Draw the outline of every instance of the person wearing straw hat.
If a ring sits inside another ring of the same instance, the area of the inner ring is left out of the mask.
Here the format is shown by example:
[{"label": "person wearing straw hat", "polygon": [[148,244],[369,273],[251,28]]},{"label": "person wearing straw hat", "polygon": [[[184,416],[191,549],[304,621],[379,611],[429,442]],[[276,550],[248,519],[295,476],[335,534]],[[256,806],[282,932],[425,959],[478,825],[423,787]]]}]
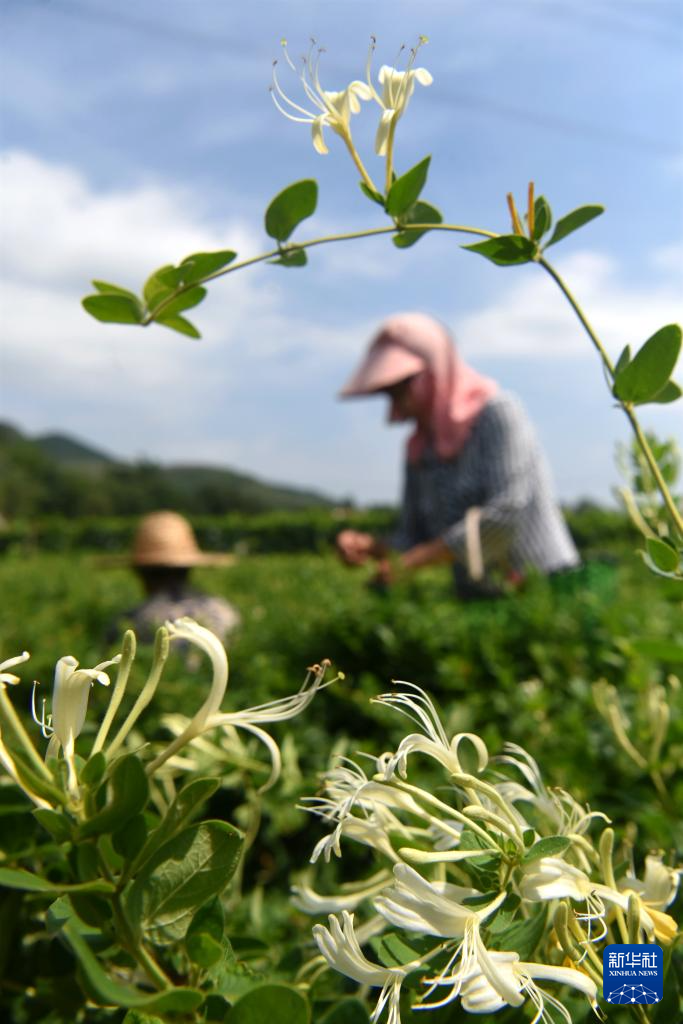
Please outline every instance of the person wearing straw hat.
[{"label": "person wearing straw hat", "polygon": [[215,567],[233,564],[235,558],[229,554],[206,553],[199,548],[191,524],[183,516],[171,511],[157,511],[144,516],[138,526],[129,563],[141,580],[146,596],[141,604],[125,613],[122,619],[134,629],[140,640],[151,640],[157,627],[167,621],[187,615],[214,632],[222,641],[235,630],[241,621],[238,611],[225,599],[200,592],[192,587],[190,582],[191,570],[196,567]]},{"label": "person wearing straw hat", "polygon": [[[463,597],[487,596],[500,592],[500,580],[519,581],[530,567],[547,575],[574,569],[580,559],[552,491],[547,463],[531,424],[518,398],[500,390],[496,382],[478,373],[460,358],[449,331],[434,318],[416,312],[393,316],[382,325],[360,365],[340,393],[341,398],[386,394],[390,401],[388,422],[414,421],[415,429],[408,441],[402,511],[398,529],[388,543],[360,531],[344,530],[336,537],[337,552],[348,565],[360,565],[374,558],[378,563],[377,583],[388,584],[397,572],[443,562],[452,563],[457,591]],[[392,548],[401,553],[392,558]]]}]

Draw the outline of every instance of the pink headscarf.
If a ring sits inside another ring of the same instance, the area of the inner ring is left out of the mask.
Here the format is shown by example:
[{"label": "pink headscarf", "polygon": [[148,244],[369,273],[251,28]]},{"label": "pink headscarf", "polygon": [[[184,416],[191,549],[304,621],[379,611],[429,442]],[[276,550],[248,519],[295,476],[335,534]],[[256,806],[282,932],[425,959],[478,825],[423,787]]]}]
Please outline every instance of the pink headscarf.
[{"label": "pink headscarf", "polygon": [[360,366],[340,393],[340,398],[372,394],[409,377],[415,377],[410,386],[423,396],[428,389],[430,406],[429,428],[419,425],[408,441],[407,458],[411,463],[418,460],[428,442],[432,439],[437,455],[442,458],[453,458],[462,450],[478,416],[487,402],[498,389],[496,382],[478,373],[462,361],[446,328],[433,318],[419,313],[397,314],[384,322]]}]

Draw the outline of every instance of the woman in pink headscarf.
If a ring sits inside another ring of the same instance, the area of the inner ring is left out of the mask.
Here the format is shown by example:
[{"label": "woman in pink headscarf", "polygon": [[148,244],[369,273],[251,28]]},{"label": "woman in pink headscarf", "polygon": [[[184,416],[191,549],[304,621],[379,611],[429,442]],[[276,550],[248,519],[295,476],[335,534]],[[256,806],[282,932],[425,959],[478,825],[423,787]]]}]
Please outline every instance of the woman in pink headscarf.
[{"label": "woman in pink headscarf", "polygon": [[[548,574],[578,565],[577,552],[552,493],[546,462],[531,425],[519,401],[461,361],[447,329],[430,316],[414,313],[393,316],[383,324],[360,366],[341,392],[343,398],[385,393],[390,399],[389,422],[415,421],[415,429],[408,442],[401,522],[390,546],[366,533],[346,529],[337,536],[337,548],[345,563],[358,566],[373,558],[379,562],[378,579],[388,582],[396,568],[411,569],[441,562],[453,562],[456,584],[462,597],[491,593],[499,578],[519,579],[530,566]],[[402,552],[392,566],[389,556],[392,547]]]}]

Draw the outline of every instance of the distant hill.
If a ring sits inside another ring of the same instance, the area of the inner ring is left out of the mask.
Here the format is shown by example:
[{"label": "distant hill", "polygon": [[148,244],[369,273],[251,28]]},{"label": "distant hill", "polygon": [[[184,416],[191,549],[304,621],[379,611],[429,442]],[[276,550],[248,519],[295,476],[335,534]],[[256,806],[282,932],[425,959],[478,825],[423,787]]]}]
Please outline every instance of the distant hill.
[{"label": "distant hill", "polygon": [[12,424],[0,423],[0,514],[7,519],[55,514],[76,516],[91,515],[134,515],[165,507],[192,514],[220,514],[233,511],[254,512],[334,506],[341,503],[319,493],[281,484],[274,484],[227,468],[193,465],[162,466],[149,461],[131,462],[118,459],[70,436],[53,434],[30,438]]},{"label": "distant hill", "polygon": [[35,438],[33,442],[44,453],[46,457],[64,466],[96,471],[101,470],[104,466],[113,464],[118,461],[100,451],[62,434],[47,434]]}]

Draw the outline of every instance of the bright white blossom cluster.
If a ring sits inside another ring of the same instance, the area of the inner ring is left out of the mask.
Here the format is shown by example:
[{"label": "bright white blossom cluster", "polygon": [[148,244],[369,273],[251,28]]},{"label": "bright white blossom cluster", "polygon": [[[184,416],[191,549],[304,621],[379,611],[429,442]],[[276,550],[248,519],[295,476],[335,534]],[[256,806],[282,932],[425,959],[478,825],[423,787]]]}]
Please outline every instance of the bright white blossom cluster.
[{"label": "bright white blossom cluster", "polygon": [[277,73],[277,60],[273,64],[271,95],[278,110],[291,121],[311,125],[314,149],[321,154],[328,154],[323,129],[327,127],[342,139],[361,174],[363,181],[373,192],[378,192],[362,162],[352,138],[351,117],[361,112],[361,101],[375,101],[381,112],[375,139],[375,153],[386,158],[386,175],[387,189],[391,185],[394,136],[397,124],[405,112],[417,82],[425,87],[432,84],[432,76],[427,69],[415,66],[418,49],[428,40],[421,36],[417,45],[409,51],[405,69],[387,65],[381,66],[377,78],[379,89],[372,82],[372,60],[376,40],[372,39],[365,70],[365,81],[353,80],[343,89],[336,91],[325,90],[321,85],[319,68],[322,51],[312,39],[307,55],[302,57],[298,67],[291,58],[284,39],[282,45],[285,61],[299,79],[307,107],[291,99],[282,88]]},{"label": "bright white blossom cluster", "polygon": [[[325,776],[323,795],[308,799],[307,806],[331,828],[315,847],[311,861],[342,856],[342,844],[348,839],[372,848],[385,863],[380,871],[362,882],[346,883],[338,894],[323,896],[304,878],[294,889],[294,903],[304,912],[330,915],[328,925],[316,924],[312,933],[325,963],[359,984],[381,990],[371,1021],[378,1021],[386,1008],[388,1024],[400,1024],[402,989],[408,976],[419,994],[412,1009],[430,1010],[459,1000],[465,1011],[482,1014],[532,1002],[533,1021],[572,1020],[562,1000],[545,989],[547,982],[575,990],[595,1009],[602,982],[602,942],[672,943],[677,925],[665,911],[676,896],[680,871],[666,865],[660,852],[646,856],[643,879],[637,877],[630,857],[620,878],[614,877],[614,834],[605,816],[579,804],[567,791],[546,788],[536,762],[520,747],[507,743],[503,755],[491,760],[483,740],[470,732],[448,736],[428,695],[418,687],[403,682],[405,688],[376,699],[413,720],[419,728],[405,737],[395,751],[370,759],[371,773],[346,758]],[[419,766],[415,754],[437,762],[444,776],[435,786],[411,782],[411,772]],[[355,917],[362,907],[370,911],[367,923],[357,924]],[[377,959],[366,956],[361,947],[370,940]],[[589,835],[593,825],[602,829],[598,839]]]},{"label": "bright white blossom cluster", "polygon": [[[122,653],[90,669],[82,669],[74,656],[64,656],[56,664],[50,714],[46,711],[47,700],[42,699],[40,713],[36,706],[36,682],[33,691],[31,714],[49,743],[43,759],[8,698],[7,687],[19,684],[19,677],[7,671],[28,660],[27,652],[0,664],[0,761],[6,772],[39,809],[51,809],[65,802],[78,816],[82,801],[77,767],[76,742],[85,725],[90,694],[95,681],[109,688],[111,679],[105,670],[117,665],[118,673],[108,704],[90,751],[90,756],[102,752],[109,762],[122,750],[140,716],[152,699],[160,681],[172,641],[190,643],[207,655],[213,669],[207,696],[193,717],[171,716],[166,724],[175,737],[149,759],[145,767],[150,778],[163,767],[166,777],[193,765],[178,756],[181,750],[207,734],[222,735],[234,742],[235,730],[242,730],[256,737],[266,748],[270,756],[271,770],[264,790],[277,779],[281,765],[280,748],[263,726],[293,718],[304,710],[319,691],[333,681],[324,679],[329,662],[311,667],[300,690],[295,694],[241,711],[224,712],[220,710],[228,684],[228,659],[223,645],[213,633],[189,618],[181,618],[162,627],[157,634],[153,664],[148,677],[127,716],[110,739],[110,730],[125,694],[135,653],[135,636],[130,630],[125,634]],[[60,793],[58,786],[59,770],[55,776],[50,767],[61,753],[66,765],[66,793]],[[147,743],[145,752],[153,748]]]}]

